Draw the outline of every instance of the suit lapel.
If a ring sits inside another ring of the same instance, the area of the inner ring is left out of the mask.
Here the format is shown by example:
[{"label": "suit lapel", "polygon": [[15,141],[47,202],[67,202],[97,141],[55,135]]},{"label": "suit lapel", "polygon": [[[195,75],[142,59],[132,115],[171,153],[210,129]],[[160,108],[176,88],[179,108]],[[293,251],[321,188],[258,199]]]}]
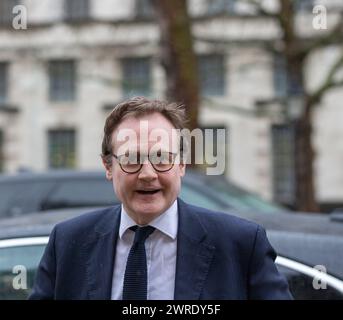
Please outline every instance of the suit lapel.
[{"label": "suit lapel", "polygon": [[[182,200],[178,199],[179,224],[178,229],[175,285],[174,300],[196,300],[200,298],[215,250],[215,247],[206,241],[207,233],[200,221],[199,218]],[[111,295],[113,271],[116,246],[118,236],[120,221],[120,205],[105,213],[103,218],[95,227],[95,232],[90,234],[83,247],[84,260],[86,264],[87,298],[91,299],[110,299]]]},{"label": "suit lapel", "polygon": [[179,223],[177,241],[177,256],[176,267],[175,288],[175,292],[174,296],[175,300],[187,300],[185,299],[195,300],[199,299],[204,285],[215,250],[214,246],[206,242],[206,237],[207,233],[200,221],[198,216],[191,210],[187,206],[182,200],[178,199]]},{"label": "suit lapel", "polygon": [[111,299],[111,294],[112,282],[115,252],[119,229],[120,219],[120,206],[114,208],[104,216],[104,218],[95,226],[95,232],[89,235],[88,241],[85,242],[84,247],[84,252],[86,264],[88,297],[90,299]]}]

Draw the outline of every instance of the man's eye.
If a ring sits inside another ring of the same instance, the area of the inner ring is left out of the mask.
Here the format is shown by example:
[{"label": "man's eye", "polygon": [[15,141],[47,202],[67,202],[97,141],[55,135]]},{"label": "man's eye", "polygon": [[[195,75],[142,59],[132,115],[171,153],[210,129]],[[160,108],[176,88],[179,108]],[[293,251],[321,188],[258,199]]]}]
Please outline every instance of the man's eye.
[{"label": "man's eye", "polygon": [[163,153],[161,156],[161,162],[164,163],[171,163],[172,161],[172,154],[168,153]]},{"label": "man's eye", "polygon": [[122,164],[137,164],[138,162],[137,154],[126,154],[122,156],[121,155],[119,162]]},{"label": "man's eye", "polygon": [[155,163],[166,164],[171,163],[172,159],[170,154],[165,152],[161,152],[163,153],[158,154],[154,157]]},{"label": "man's eye", "polygon": [[149,158],[150,162],[155,163],[159,162],[160,157],[158,153],[159,152],[152,152],[149,154]]},{"label": "man's eye", "polygon": [[139,163],[139,159],[137,154],[130,154],[128,158],[128,162],[131,164],[135,164]]}]

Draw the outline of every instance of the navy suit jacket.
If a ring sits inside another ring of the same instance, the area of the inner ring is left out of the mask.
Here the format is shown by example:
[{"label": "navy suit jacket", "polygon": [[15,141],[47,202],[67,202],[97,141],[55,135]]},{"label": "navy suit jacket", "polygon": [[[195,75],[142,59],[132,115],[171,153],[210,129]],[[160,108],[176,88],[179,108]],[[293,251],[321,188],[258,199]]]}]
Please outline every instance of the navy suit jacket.
[{"label": "navy suit jacket", "polygon": [[[178,199],[179,222],[177,240],[177,254],[174,299],[178,300],[219,299],[291,299],[287,282],[278,272],[274,262],[276,255],[266,237],[264,229],[256,224],[224,213],[220,213],[189,205]],[[119,229],[121,206],[109,208],[89,213],[58,224],[53,230],[37,271],[34,287],[30,299],[110,299],[116,244]]]}]

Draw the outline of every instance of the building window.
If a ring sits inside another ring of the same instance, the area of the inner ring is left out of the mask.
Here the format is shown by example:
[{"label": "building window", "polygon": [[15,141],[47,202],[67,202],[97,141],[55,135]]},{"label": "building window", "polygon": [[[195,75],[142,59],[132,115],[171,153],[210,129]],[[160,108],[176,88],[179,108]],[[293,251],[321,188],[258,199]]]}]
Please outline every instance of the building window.
[{"label": "building window", "polygon": [[151,96],[151,65],[150,58],[124,58],[122,61],[122,72],[123,76],[122,83],[122,88],[124,97],[137,96]]},{"label": "building window", "polygon": [[273,167],[273,189],[274,199],[278,202],[287,205],[293,205],[295,197],[295,173],[294,150],[294,139],[295,133],[293,125],[284,124],[282,125],[276,125],[272,126],[272,145]]},{"label": "building window", "polygon": [[0,105],[5,103],[7,99],[7,84],[8,78],[8,64],[4,62],[0,62]]},{"label": "building window", "polygon": [[75,142],[76,137],[75,130],[71,129],[63,129],[59,130],[48,130],[48,141],[49,163],[49,168],[76,168],[76,154],[75,149],[76,143]]},{"label": "building window", "polygon": [[294,3],[294,10],[297,11],[308,12],[312,13],[313,8],[315,5],[314,0],[295,0]]},{"label": "building window", "polygon": [[75,84],[76,78],[75,65],[75,61],[51,61],[49,64],[49,71],[50,89],[50,93],[49,91],[51,101],[71,101],[75,99],[75,89],[76,85]]},{"label": "building window", "polygon": [[274,75],[273,73],[274,90],[276,97],[281,98],[288,96],[300,96],[303,92],[301,82],[301,80],[294,77],[288,72],[285,58],[281,55],[276,55],[274,58]]},{"label": "building window", "polygon": [[65,0],[64,3],[65,16],[65,20],[74,22],[87,20],[90,16],[90,5],[89,0]]},{"label": "building window", "polygon": [[234,13],[236,0],[208,0],[207,5],[207,13],[211,15],[213,14],[228,13]]},{"label": "building window", "polygon": [[224,55],[210,55],[200,56],[198,60],[199,72],[200,82],[200,86],[201,92],[203,96],[212,96],[214,95],[221,96],[225,94],[225,74]]},{"label": "building window", "polygon": [[4,168],[4,141],[3,132],[4,131],[0,130],[0,172],[3,172]]},{"label": "building window", "polygon": [[136,0],[135,5],[135,17],[138,18],[149,19],[153,18],[155,14],[154,7],[152,1],[153,0]]},{"label": "building window", "polygon": [[273,76],[274,90],[276,97],[280,97],[279,98],[287,96],[287,73],[286,62],[284,58],[280,55],[276,55],[274,58],[274,71]]},{"label": "building window", "polygon": [[19,4],[19,1],[17,0],[1,0],[0,3],[0,25],[12,25],[12,21],[14,17],[13,10],[14,7]]}]

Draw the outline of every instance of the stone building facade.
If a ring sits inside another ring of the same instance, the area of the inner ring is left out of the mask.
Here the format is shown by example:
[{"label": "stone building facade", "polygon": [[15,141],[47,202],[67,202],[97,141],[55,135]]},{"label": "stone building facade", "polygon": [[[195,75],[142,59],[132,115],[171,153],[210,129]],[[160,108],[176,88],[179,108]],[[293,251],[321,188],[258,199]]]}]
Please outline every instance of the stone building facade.
[{"label": "stone building facade", "polygon": [[[163,98],[165,89],[165,74],[159,62],[159,32],[149,0],[43,0],[1,0],[0,25],[0,169],[7,174],[23,170],[41,171],[53,168],[101,169],[100,148],[104,121],[109,111],[118,102],[129,96],[140,95]],[[265,43],[278,37],[280,30],[275,22],[253,14],[251,7],[233,0],[193,0],[188,3],[192,18],[195,50],[198,57],[202,96],[200,123],[205,128],[226,128],[226,144],[218,147],[225,148],[227,157],[225,173],[232,181],[267,198],[291,203],[294,188],[292,182],[292,132],[285,123],[285,112],[275,98],[283,95],[284,71],[278,58],[265,51]],[[317,157],[315,165],[316,182],[320,203],[343,203],[343,128],[342,87],[329,92],[315,113],[314,130],[314,141]],[[312,55],[306,72],[307,86],[314,89],[339,52],[337,48],[331,48]],[[314,0],[307,6],[299,7],[298,28],[304,34],[315,32],[312,25]],[[10,10],[15,5],[22,5],[27,15],[27,29],[17,29],[12,25],[16,14]],[[328,20],[331,24],[337,17],[333,13]],[[273,7],[276,2],[269,0],[265,4]],[[266,105],[264,101],[276,101]]]}]

